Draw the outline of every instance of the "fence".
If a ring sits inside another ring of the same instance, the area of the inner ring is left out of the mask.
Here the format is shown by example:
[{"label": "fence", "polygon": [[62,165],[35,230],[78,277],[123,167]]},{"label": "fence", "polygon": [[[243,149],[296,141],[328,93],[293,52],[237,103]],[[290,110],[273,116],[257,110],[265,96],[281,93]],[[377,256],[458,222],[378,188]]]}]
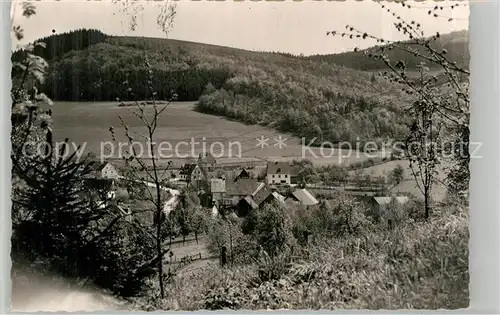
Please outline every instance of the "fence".
[{"label": "fence", "polygon": [[176,240],[171,243],[171,248],[179,248],[192,245],[196,245],[203,242],[204,240],[204,238],[202,237],[198,237],[198,242],[193,238],[186,239],[185,241],[180,240]]},{"label": "fence", "polygon": [[207,253],[203,253],[199,252],[199,253],[191,255],[187,255],[182,257],[176,257],[175,255],[170,258],[169,261],[172,264],[176,264],[180,263],[183,264],[193,262],[199,260],[213,258],[213,254],[211,257],[211,255]]}]

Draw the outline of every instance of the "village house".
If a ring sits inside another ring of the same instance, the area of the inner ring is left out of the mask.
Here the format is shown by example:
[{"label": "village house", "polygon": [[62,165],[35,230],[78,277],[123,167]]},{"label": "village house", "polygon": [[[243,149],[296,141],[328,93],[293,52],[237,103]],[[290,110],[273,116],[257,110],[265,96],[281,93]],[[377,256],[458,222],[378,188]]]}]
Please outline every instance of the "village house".
[{"label": "village house", "polygon": [[191,174],[196,166],[196,164],[190,164],[186,163],[188,164],[184,164],[179,171],[178,176],[180,180],[187,182],[189,182],[191,177]]},{"label": "village house", "polygon": [[245,169],[243,168],[235,177],[236,181],[237,179],[246,178],[248,179],[252,177],[251,176],[249,172]]},{"label": "village house", "polygon": [[275,202],[285,207],[285,197],[274,191],[267,185],[263,183],[260,183],[259,187],[250,195],[240,200],[237,207],[238,216],[242,217],[248,215],[249,212],[270,203]]},{"label": "village house", "polygon": [[391,207],[396,207],[401,206],[405,204],[409,201],[409,197],[405,196],[375,196],[368,199],[368,203],[374,213],[379,217],[383,217],[387,214]]},{"label": "village house", "polygon": [[190,181],[193,182],[203,181],[208,179],[206,171],[204,170],[202,166],[198,165],[196,165],[191,174],[191,176]]},{"label": "village house", "polygon": [[289,185],[293,184],[292,178],[294,174],[292,165],[288,162],[280,162],[277,161],[273,162],[268,162],[267,165],[267,176],[266,174],[267,183],[271,185],[278,185],[285,184]]},{"label": "village house", "polygon": [[118,171],[114,165],[108,162],[103,162],[95,161],[90,164],[90,169],[89,173],[82,178],[86,186],[97,191],[101,191],[102,192],[107,191],[108,193],[107,199],[115,199],[115,193],[116,183],[120,177]]},{"label": "village house", "polygon": [[211,216],[213,217],[217,217],[219,215],[219,211],[217,206],[214,205],[211,210]]},{"label": "village house", "polygon": [[207,180],[207,176],[206,171],[199,166],[201,165],[193,164],[186,164],[180,169],[179,174],[179,179],[184,181],[188,183],[198,183],[196,182]]},{"label": "village house", "polygon": [[88,178],[107,180],[115,180],[119,178],[119,174],[117,169],[116,169],[114,165],[108,162],[94,162],[91,166],[91,171],[87,177]]},{"label": "village house", "polygon": [[228,179],[224,178],[214,178],[210,180],[210,188],[212,199],[212,203],[218,207],[222,206],[227,207],[232,207],[238,204],[239,201],[247,196],[251,195],[259,186],[260,183],[255,179],[247,178]]},{"label": "village house", "polygon": [[226,179],[222,178],[214,178],[210,180],[210,189],[212,196],[212,202],[215,206],[219,207],[222,205],[225,192],[226,192]]},{"label": "village house", "polygon": [[260,184],[257,179],[245,178],[241,178],[236,180],[225,180],[225,191],[223,199],[223,205],[229,207],[237,205],[240,200],[250,195],[258,188]]}]

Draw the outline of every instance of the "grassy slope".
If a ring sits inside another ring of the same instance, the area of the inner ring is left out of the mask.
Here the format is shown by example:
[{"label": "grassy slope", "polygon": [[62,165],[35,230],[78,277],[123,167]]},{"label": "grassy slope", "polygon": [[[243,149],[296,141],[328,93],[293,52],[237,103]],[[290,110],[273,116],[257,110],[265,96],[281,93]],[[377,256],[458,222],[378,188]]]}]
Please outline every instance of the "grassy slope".
[{"label": "grassy slope", "polygon": [[260,282],[256,264],[223,269],[214,264],[194,273],[180,277],[167,288],[168,295],[161,307],[171,310],[226,309],[391,309],[452,309],[468,307],[468,221],[466,212],[451,207],[439,209],[439,214],[426,222],[404,224],[391,231],[374,232],[367,238],[348,237],[330,240],[323,245],[311,249],[311,256],[301,261],[295,261],[277,280]]},{"label": "grassy slope", "polygon": [[[391,188],[391,192],[395,194],[402,193],[409,193],[419,198],[423,198],[423,196],[412,173],[408,160],[396,160],[365,168],[362,170],[362,174],[369,175],[373,178],[380,176],[388,176],[393,169],[400,165],[404,170],[404,178],[402,182]],[[443,201],[447,196],[447,190],[444,184],[446,176],[446,167],[450,166],[446,163],[444,163],[437,168],[439,174],[437,178],[440,182],[433,184],[432,195],[434,201]],[[349,171],[349,175],[354,175],[357,171]]]}]

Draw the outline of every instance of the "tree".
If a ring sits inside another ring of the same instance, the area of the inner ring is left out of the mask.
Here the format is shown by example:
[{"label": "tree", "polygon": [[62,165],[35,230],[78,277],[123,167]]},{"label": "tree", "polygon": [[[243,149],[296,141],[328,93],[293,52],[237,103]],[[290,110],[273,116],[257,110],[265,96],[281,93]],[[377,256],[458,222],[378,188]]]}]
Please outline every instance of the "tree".
[{"label": "tree", "polygon": [[[167,36],[172,27],[174,18],[176,14],[176,3],[169,1],[162,1],[162,3],[158,3],[156,6],[158,14],[157,16],[156,23],[160,30]],[[119,7],[119,12],[126,15],[130,18],[129,23],[129,28],[131,31],[135,31],[137,27],[137,20],[138,16],[144,9],[143,4],[139,2],[126,0],[124,1],[117,0],[113,0],[113,4],[118,5]]]},{"label": "tree", "polygon": [[[430,214],[433,184],[435,184],[437,172],[437,167],[440,162],[439,140],[440,140],[441,125],[436,120],[436,115],[437,103],[422,97],[421,99],[414,102],[411,109],[411,113],[413,120],[410,127],[410,132],[406,141],[406,152],[410,162],[410,168],[420,190],[424,197],[425,211],[425,217],[428,218]],[[420,82],[423,87],[425,84],[425,67],[419,67],[421,78]]]},{"label": "tree", "polygon": [[[124,296],[135,295],[154,271],[150,266],[162,265],[162,255],[154,256],[151,240],[157,240],[160,233],[156,235],[127,216],[108,196],[106,189],[91,189],[86,183],[85,177],[89,172],[91,165],[87,160],[80,160],[76,152],[69,152],[68,138],[62,147],[53,143],[51,110],[44,108],[44,103],[51,106],[52,102],[44,93],[38,93],[38,89],[44,82],[47,64],[43,57],[35,54],[43,55],[46,44],[42,41],[22,47],[20,51],[13,54],[12,123],[12,152],[14,192],[13,199],[13,254],[29,254],[31,261],[41,257],[45,259],[45,268],[72,277],[83,277]],[[23,16],[29,17],[35,13],[35,7],[30,3],[23,3]],[[16,38],[20,39],[24,36],[20,26],[14,26],[13,31]],[[43,153],[37,150],[41,144],[45,144]],[[28,142],[35,143],[33,147],[26,146]]]},{"label": "tree", "polygon": [[[161,104],[157,104],[156,97],[156,93],[153,87],[153,73],[147,57],[145,63],[148,73],[147,90],[148,88],[148,99],[152,103],[144,102],[134,101],[134,105],[131,109],[132,112],[142,125],[142,132],[132,132],[121,116],[119,118],[125,134],[129,148],[126,153],[129,156],[123,157],[129,170],[127,173],[127,179],[136,183],[141,187],[143,192],[146,192],[144,199],[146,203],[140,211],[153,214],[154,237],[156,245],[156,258],[158,281],[160,289],[160,297],[164,298],[165,295],[163,266],[164,256],[171,248],[164,249],[168,231],[165,226],[165,221],[166,215],[163,209],[170,191],[165,185],[168,180],[165,175],[171,163],[167,163],[166,167],[162,167],[159,163],[156,138],[156,131],[159,123],[159,119],[170,103]],[[143,156],[144,150],[138,151],[137,144],[145,145],[149,156]],[[125,80],[124,85],[131,97],[134,97],[134,93]],[[115,141],[116,139],[113,126],[110,130]],[[145,141],[145,143],[135,141],[136,137]]]},{"label": "tree", "polygon": [[270,257],[276,256],[287,247],[293,245],[292,225],[290,220],[283,208],[273,204],[274,205],[266,205],[262,208],[252,212],[246,219],[245,226],[246,233],[252,235],[255,240]]},{"label": "tree", "polygon": [[198,197],[195,190],[189,187],[186,187],[179,196],[179,202],[174,210],[173,217],[178,226],[183,237],[183,243],[185,242],[185,238],[192,232],[196,232],[195,236],[197,240],[197,235],[198,231],[202,229],[202,222],[198,221],[197,212],[201,211],[200,199]]},{"label": "tree", "polygon": [[201,233],[206,232],[207,226],[208,216],[208,212],[203,210],[208,210],[206,209],[197,209],[193,214],[191,220],[191,230],[194,232],[195,236],[196,243],[198,244],[198,237],[199,233]]},{"label": "tree", "polygon": [[[353,26],[347,24],[345,32],[332,31],[327,33],[337,36],[374,40],[381,45],[365,50],[363,54],[384,65],[387,70],[383,72],[382,76],[401,86],[403,92],[407,94],[412,101],[410,112],[411,122],[409,127],[407,141],[413,145],[413,152],[408,152],[408,145],[405,151],[411,154],[410,159],[412,173],[417,181],[426,201],[425,210],[425,216],[429,217],[432,185],[436,180],[436,169],[447,150],[452,152],[451,163],[455,166],[448,173],[448,186],[456,193],[457,197],[466,198],[468,190],[469,171],[468,167],[470,156],[468,151],[469,141],[469,101],[468,82],[469,70],[463,65],[453,60],[448,56],[448,52],[439,42],[441,35],[437,32],[433,36],[425,37],[420,23],[416,21],[408,21],[394,12],[386,5],[380,3],[381,7],[396,18],[395,26],[397,31],[406,36],[407,40],[403,41],[394,41],[378,37],[357,29]],[[417,60],[418,73],[416,77],[410,73],[407,66],[403,60],[394,60],[392,50],[401,54],[397,56],[406,56]],[[451,140],[452,147],[442,150],[437,143],[439,139]],[[427,12],[436,18],[444,18],[438,11],[441,7],[437,6]],[[430,73],[428,66],[432,66],[440,70],[439,74]],[[411,6],[401,1],[402,6],[411,10]],[[449,8],[453,9],[461,4],[455,4]]]},{"label": "tree", "polygon": [[[35,49],[44,49],[45,43],[35,43],[21,47],[21,53],[13,55],[12,117],[11,152],[13,185],[12,206],[13,229],[12,242],[14,264],[20,256],[26,259],[29,265],[41,261],[41,266],[34,265],[37,272],[51,271],[71,277],[84,278],[123,296],[133,295],[140,291],[150,273],[150,262],[147,236],[139,231],[127,232],[128,228],[124,214],[113,207],[105,189],[94,190],[85,184],[85,176],[89,174],[91,163],[83,156],[77,155],[78,149],[70,153],[69,138],[61,145],[53,142],[51,111],[46,105],[52,105],[52,101],[42,93],[38,93],[38,89],[45,79],[47,64],[42,57],[35,55]],[[35,14],[35,7],[30,3],[23,3],[23,16],[29,17]],[[21,39],[23,35],[22,29],[16,25],[13,29],[16,39]]]},{"label": "tree", "polygon": [[293,160],[293,166],[297,168],[296,169],[297,182],[300,183],[304,184],[314,182],[316,181],[317,175],[316,171],[313,164],[310,160],[304,159],[299,161]]}]

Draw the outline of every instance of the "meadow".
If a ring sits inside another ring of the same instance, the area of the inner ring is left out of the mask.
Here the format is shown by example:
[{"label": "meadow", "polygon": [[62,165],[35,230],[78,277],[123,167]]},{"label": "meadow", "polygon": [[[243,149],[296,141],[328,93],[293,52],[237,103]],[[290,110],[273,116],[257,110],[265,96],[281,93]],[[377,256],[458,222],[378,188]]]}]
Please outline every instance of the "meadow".
[{"label": "meadow", "polygon": [[[213,150],[214,156],[220,156],[218,163],[227,163],[254,160],[289,160],[307,158],[317,165],[334,164],[348,164],[368,159],[363,153],[338,149],[303,148],[301,139],[287,134],[281,134],[274,130],[257,125],[249,125],[218,116],[200,113],[195,110],[195,102],[176,102],[170,104],[168,109],[160,116],[160,124],[156,133],[156,142],[166,142],[171,145],[172,151],[162,151],[169,160],[184,160],[187,155],[197,156],[203,149],[203,145],[208,151],[214,142],[221,142],[224,146],[214,145]],[[120,107],[117,102],[56,102],[52,109],[55,128],[55,141],[61,141],[68,138],[77,145],[81,145],[85,152],[94,152],[97,156],[110,157],[120,157],[118,143],[127,143],[119,118],[121,116],[132,132],[143,132],[140,120],[132,114],[133,107]],[[260,136],[269,139],[268,146],[261,148],[257,146],[257,140]],[[287,147],[278,148],[276,141],[280,134]],[[112,137],[109,127],[113,127],[116,135],[116,142]],[[179,144],[176,157],[173,150]],[[121,149],[122,155],[126,151],[125,146]]]},{"label": "meadow", "polygon": [[[404,193],[409,193],[419,198],[423,198],[422,192],[419,189],[411,170],[409,160],[394,160],[358,170],[352,170],[348,172],[352,177],[357,171],[364,175],[368,175],[373,178],[381,176],[387,177],[393,169],[395,169],[398,165],[402,167],[404,171],[403,180],[398,184],[390,188],[390,191],[395,194]],[[437,180],[438,182],[433,185],[433,189],[432,196],[435,201],[443,201],[447,194],[447,187],[443,184],[446,179],[446,172],[445,170],[448,164],[444,163],[438,168],[438,174]]]}]

